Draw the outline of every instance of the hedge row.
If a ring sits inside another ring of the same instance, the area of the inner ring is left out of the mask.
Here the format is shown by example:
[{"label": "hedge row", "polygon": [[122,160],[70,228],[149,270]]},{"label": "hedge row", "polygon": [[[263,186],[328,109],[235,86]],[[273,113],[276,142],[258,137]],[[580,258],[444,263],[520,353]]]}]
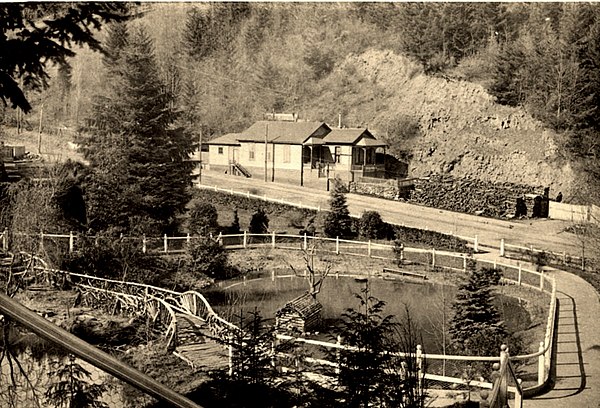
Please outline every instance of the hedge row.
[{"label": "hedge row", "polygon": [[297,207],[285,204],[278,203],[237,195],[204,189],[202,189],[195,192],[194,197],[205,202],[210,203],[216,207],[228,207],[232,209],[244,210],[253,212],[260,208],[264,210],[269,215],[280,216],[292,210],[302,212],[304,216],[309,217],[317,214],[317,210],[307,209],[301,209]]},{"label": "hedge row", "polygon": [[[385,238],[392,241],[396,239],[400,240],[405,245],[468,253],[472,250],[467,247],[467,241],[458,238],[454,236],[433,231],[394,225],[385,223]],[[269,216],[282,216],[290,212],[290,210],[301,211],[306,218],[317,215],[317,211],[309,209],[301,209],[289,205],[265,201],[226,193],[207,190],[200,190],[195,193],[196,198],[212,204],[217,207],[222,207],[241,210],[254,211],[260,208],[264,209]]]}]

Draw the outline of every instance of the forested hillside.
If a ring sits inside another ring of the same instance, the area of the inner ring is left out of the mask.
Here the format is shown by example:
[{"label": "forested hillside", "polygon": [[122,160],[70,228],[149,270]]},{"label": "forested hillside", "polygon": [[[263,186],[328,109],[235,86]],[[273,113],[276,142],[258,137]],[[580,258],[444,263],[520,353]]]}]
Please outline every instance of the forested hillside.
[{"label": "forested hillside", "polygon": [[[173,105],[180,113],[175,124],[187,128],[196,139],[201,131],[204,140],[229,132],[239,131],[269,112],[297,112],[303,118],[337,123],[339,113],[345,126],[367,125],[376,135],[389,141],[393,155],[409,162],[410,175],[441,173],[525,184],[550,186],[553,192],[563,191],[567,199],[582,200],[574,194],[582,188],[582,170],[595,172],[599,123],[597,111],[600,91],[600,9],[598,4],[570,3],[320,3],[167,3],[143,5],[144,13],[130,24],[144,26],[154,42],[158,73],[164,87],[175,95]],[[93,97],[104,91],[102,56],[83,50],[66,66],[56,67],[48,90],[31,97],[34,110],[28,121],[36,123],[43,102],[45,126],[81,127],[94,120]]]}]

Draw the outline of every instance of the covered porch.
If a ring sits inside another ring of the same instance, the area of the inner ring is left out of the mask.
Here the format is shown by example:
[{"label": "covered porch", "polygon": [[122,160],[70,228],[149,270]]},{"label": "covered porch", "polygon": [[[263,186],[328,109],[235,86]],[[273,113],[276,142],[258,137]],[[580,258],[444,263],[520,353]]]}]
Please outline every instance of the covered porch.
[{"label": "covered porch", "polygon": [[352,147],[352,163],[351,170],[358,175],[364,177],[370,177],[385,178],[385,170],[386,144],[380,141],[373,139],[362,138],[356,145]]}]

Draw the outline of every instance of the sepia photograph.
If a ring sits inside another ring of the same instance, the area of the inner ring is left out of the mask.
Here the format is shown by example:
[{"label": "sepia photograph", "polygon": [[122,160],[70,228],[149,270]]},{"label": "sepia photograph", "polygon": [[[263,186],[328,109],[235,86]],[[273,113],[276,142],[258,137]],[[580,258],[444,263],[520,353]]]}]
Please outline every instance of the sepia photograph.
[{"label": "sepia photograph", "polygon": [[133,2],[2,1],[0,11],[0,407],[15,408],[480,408],[600,408],[600,31],[600,2],[577,2],[145,1]]}]

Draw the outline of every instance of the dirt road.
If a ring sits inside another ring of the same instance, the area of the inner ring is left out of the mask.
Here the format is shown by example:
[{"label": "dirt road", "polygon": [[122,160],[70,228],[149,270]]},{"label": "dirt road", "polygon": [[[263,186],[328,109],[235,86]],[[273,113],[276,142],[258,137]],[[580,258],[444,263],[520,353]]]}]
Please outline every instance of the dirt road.
[{"label": "dirt road", "polygon": [[[477,235],[480,242],[499,246],[500,239],[504,238],[507,244],[530,246],[558,252],[566,251],[572,255],[581,255],[581,244],[577,236],[563,231],[571,223],[553,220],[500,220],[448,211],[401,202],[353,194],[347,194],[347,200],[350,213],[358,216],[364,211],[369,210],[378,211],[385,221],[447,233],[472,237]],[[237,191],[250,191],[254,194],[263,195],[273,198],[326,208],[329,195],[327,191],[318,190],[287,184],[266,182],[256,179],[231,176],[205,171],[202,176],[202,184],[224,188],[232,188]]]}]

